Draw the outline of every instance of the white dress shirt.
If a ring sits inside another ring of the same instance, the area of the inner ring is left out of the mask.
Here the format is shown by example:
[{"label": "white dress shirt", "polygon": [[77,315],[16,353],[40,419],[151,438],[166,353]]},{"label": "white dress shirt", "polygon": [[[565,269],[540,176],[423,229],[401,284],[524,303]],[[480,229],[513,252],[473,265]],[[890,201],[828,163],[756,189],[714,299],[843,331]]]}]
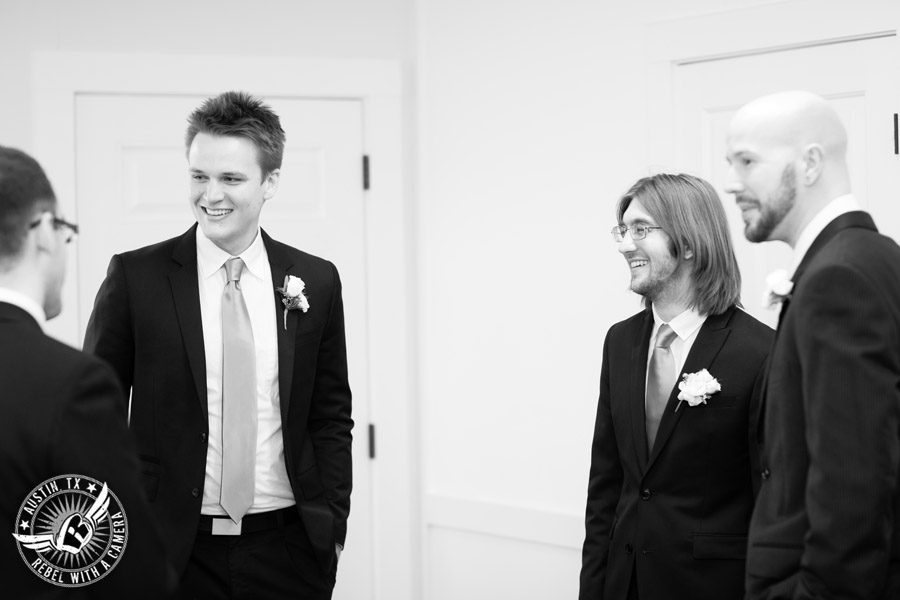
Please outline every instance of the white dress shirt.
[{"label": "white dress shirt", "polygon": [[[248,513],[271,511],[295,504],[285,465],[280,405],[277,339],[275,294],[269,261],[261,235],[257,232],[256,238],[248,249],[240,255],[245,264],[240,283],[252,327],[256,357],[258,422],[254,501]],[[197,228],[197,245],[199,294],[206,364],[209,435],[202,512],[207,515],[226,515],[220,504],[222,466],[222,297],[226,281],[224,265],[231,256],[213,243]]]},{"label": "white dress shirt", "polygon": [[37,321],[42,330],[46,327],[46,314],[42,307],[34,300],[30,297],[13,289],[0,287],[0,302],[3,302],[14,305],[26,311]]},{"label": "white dress shirt", "polygon": [[[672,353],[675,370],[675,381],[681,380],[683,366],[702,325],[707,317],[701,314],[692,308],[683,312],[668,322],[668,324],[676,334],[670,345],[670,352]],[[654,319],[654,324],[651,334],[651,341],[648,356],[647,366],[648,370],[646,378],[649,374],[649,364],[654,348],[654,343],[660,327],[665,323],[656,312],[655,308],[652,308]]]}]

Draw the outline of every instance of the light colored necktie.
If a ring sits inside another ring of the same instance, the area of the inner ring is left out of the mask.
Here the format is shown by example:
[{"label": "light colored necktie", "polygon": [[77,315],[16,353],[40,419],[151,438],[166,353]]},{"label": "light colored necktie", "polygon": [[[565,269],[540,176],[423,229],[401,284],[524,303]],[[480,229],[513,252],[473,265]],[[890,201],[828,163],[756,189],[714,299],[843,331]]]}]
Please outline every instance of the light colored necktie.
[{"label": "light colored necktie", "polygon": [[223,406],[222,433],[223,468],[220,503],[233,521],[238,522],[252,505],[254,492],[257,426],[256,369],[255,348],[248,310],[241,291],[240,278],[245,265],[241,258],[231,258],[225,264],[227,280],[222,299],[223,368],[222,395]]},{"label": "light colored necktie", "polygon": [[670,350],[670,346],[676,335],[668,324],[664,324],[659,328],[654,349],[649,362],[646,396],[645,413],[645,418],[648,450],[652,450],[662,415],[677,379],[674,364],[674,359]]}]

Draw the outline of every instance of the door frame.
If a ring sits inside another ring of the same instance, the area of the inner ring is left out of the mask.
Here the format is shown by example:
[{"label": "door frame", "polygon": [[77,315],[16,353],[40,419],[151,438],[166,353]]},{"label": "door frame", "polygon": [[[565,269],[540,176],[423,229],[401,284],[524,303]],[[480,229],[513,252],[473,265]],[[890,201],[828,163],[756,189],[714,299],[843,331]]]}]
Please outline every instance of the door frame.
[{"label": "door frame", "polygon": [[[866,39],[896,35],[900,25],[900,4],[893,0],[862,0],[865,10],[848,10],[846,3],[839,0],[787,0],[768,3],[682,19],[653,22],[645,28],[647,124],[645,146],[648,167],[655,172],[671,170],[678,152],[675,146],[674,83],[675,71],[680,65]],[[780,27],[762,26],[774,23],[788,24]]]},{"label": "door frame", "polygon": [[[371,423],[357,423],[354,430],[356,443],[368,443],[369,424],[378,424],[377,461],[372,462],[372,519],[374,598],[412,600],[419,596],[419,480],[412,389],[413,340],[412,235],[403,164],[403,86],[400,62],[385,60],[344,60],[273,57],[127,54],[82,52],[36,52],[32,58],[33,127],[35,155],[49,174],[63,212],[76,220],[75,98],[84,93],[196,94],[212,96],[229,89],[243,89],[260,96],[287,96],[314,99],[355,99],[363,106],[363,148],[372,165],[371,184],[364,197],[369,378],[364,384],[369,390]],[[76,310],[70,308],[48,325],[48,333],[73,345],[81,341]],[[71,256],[68,284],[63,291],[64,306],[77,306],[77,256]]]}]

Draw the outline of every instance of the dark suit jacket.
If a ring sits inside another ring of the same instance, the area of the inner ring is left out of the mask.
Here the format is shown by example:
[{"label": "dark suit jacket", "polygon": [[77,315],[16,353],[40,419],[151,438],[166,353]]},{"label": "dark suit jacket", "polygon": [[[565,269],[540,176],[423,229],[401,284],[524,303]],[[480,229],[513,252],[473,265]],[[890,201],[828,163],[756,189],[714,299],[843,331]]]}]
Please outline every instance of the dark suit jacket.
[{"label": "dark suit jacket", "polygon": [[734,306],[723,314],[709,316],[701,327],[681,371],[689,374],[705,368],[721,383],[721,391],[694,408],[684,403],[676,412],[678,389],[675,385],[663,415],[652,452],[647,452],[645,426],[645,382],[653,315],[649,309],[611,327],[604,346],[599,403],[595,427],[588,492],[580,600],[625,600],[634,569],[641,600],[722,600],[742,597],[746,538],[758,475],[755,427],[755,416],[772,330]]},{"label": "dark suit jacket", "polygon": [[879,235],[869,214],[855,211],[838,217],[818,236],[795,273],[791,299],[784,305],[770,363],[764,400],[763,482],[752,520],[748,553],[747,584],[749,598],[900,598],[900,383],[900,248],[889,238]]},{"label": "dark suit jacket", "polygon": [[[108,367],[96,359],[47,337],[29,314],[17,306],[0,302],[0,470],[0,518],[4,531],[0,538],[1,589],[4,598],[162,598],[172,591],[176,581],[174,570],[167,561],[159,531],[154,522],[140,482],[138,461],[120,399],[121,391]],[[46,480],[69,474],[83,475],[106,483],[122,505],[130,532],[121,559],[104,578],[82,588],[62,588],[41,580],[23,561],[11,532],[24,533],[16,527],[16,515],[31,491]]]},{"label": "dark suit jacket", "polygon": [[[110,362],[126,390],[131,390],[131,427],[137,440],[144,484],[180,574],[187,564],[198,528],[204,483],[208,429],[206,368],[199,298],[195,225],[182,236],[113,257],[106,278],[99,291],[85,337],[85,348]],[[280,401],[286,468],[299,511],[323,570],[329,573],[335,559],[335,543],[344,544],[352,481],[351,462],[351,395],[348,383],[341,282],[333,264],[273,240],[262,232],[275,286],[281,286],[287,274],[303,278],[310,303],[309,311],[290,310],[284,330],[282,295],[273,288],[272,300],[276,305]]]}]

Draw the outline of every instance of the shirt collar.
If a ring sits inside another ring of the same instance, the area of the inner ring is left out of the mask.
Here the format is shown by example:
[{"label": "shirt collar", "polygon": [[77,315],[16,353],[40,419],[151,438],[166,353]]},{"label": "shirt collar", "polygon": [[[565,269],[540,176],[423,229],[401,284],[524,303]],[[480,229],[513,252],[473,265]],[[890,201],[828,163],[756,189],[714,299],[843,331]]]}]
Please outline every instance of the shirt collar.
[{"label": "shirt collar", "polygon": [[[220,248],[213,242],[198,227],[197,232],[197,253],[200,276],[205,279],[210,277],[217,273],[232,256]],[[246,269],[257,278],[264,279],[265,270],[269,268],[268,260],[259,227],[256,236],[250,246],[238,256],[244,261]]]},{"label": "shirt collar", "polygon": [[[686,340],[692,336],[701,326],[706,319],[705,315],[700,314],[695,308],[689,308],[677,316],[672,319],[667,323],[681,340]],[[664,322],[656,312],[655,307],[651,307],[653,312],[654,322],[654,335],[659,328]]]},{"label": "shirt collar", "polygon": [[13,289],[0,287],[0,301],[14,305],[24,310],[31,315],[43,331],[47,321],[44,309],[34,300],[31,297]]},{"label": "shirt collar", "polygon": [[834,199],[817,213],[802,231],[794,248],[792,260],[791,275],[795,272],[815,240],[824,229],[834,220],[840,216],[847,213],[862,210],[852,194],[845,194]]}]

